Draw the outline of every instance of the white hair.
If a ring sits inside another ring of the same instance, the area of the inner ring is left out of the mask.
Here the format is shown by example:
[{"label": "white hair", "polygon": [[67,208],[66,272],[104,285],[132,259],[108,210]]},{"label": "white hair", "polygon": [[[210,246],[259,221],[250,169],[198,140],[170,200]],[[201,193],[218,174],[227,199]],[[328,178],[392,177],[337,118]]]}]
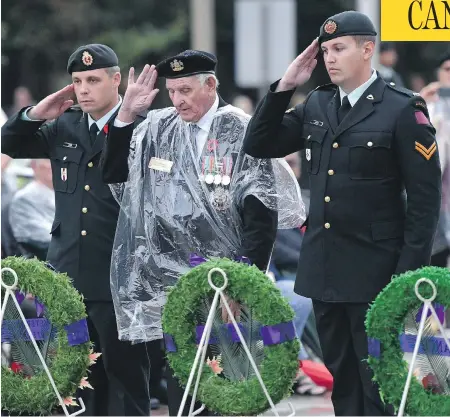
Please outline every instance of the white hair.
[{"label": "white hair", "polygon": [[202,73],[200,74],[196,74],[196,76],[202,86],[206,84],[206,81],[210,78],[214,78],[216,82],[216,89],[217,89],[219,85],[219,81],[215,74],[207,73]]}]

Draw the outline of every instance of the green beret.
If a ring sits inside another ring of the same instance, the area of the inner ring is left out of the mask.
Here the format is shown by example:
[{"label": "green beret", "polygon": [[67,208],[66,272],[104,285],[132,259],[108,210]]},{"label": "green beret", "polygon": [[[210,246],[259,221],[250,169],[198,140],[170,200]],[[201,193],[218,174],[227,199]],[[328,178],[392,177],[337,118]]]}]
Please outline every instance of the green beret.
[{"label": "green beret", "polygon": [[197,74],[206,73],[214,74],[217,63],[217,58],[212,54],[207,52],[195,50],[187,50],[177,55],[166,59],[157,64],[156,69],[159,76],[167,78],[177,78],[186,77]]},{"label": "green beret", "polygon": [[356,35],[367,35],[376,36],[377,34],[376,30],[372,22],[367,15],[356,11],[345,11],[328,18],[321,27],[319,38],[319,44],[338,37]]},{"label": "green beret", "polygon": [[88,71],[97,69],[113,67],[119,64],[118,58],[114,51],[108,46],[100,44],[89,44],[78,48],[70,57],[68,61],[67,71],[70,75],[73,72]]}]

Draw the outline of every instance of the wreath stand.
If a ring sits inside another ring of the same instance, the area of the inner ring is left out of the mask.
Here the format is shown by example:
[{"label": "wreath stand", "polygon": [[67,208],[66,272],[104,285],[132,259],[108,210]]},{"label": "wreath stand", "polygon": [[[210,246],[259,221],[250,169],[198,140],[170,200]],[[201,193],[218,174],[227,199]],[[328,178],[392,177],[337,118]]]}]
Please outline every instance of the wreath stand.
[{"label": "wreath stand", "polygon": [[[225,296],[223,292],[228,283],[228,279],[224,270],[220,268],[212,268],[208,274],[208,284],[215,290],[215,294],[213,300],[207,319],[205,327],[197,350],[196,355],[189,377],[188,381],[178,413],[178,417],[181,417],[196,372],[198,372],[188,416],[196,416],[206,408],[204,404],[197,410],[193,410],[200,380],[205,360],[208,344],[210,337],[215,311],[220,297],[222,302],[226,309],[242,345],[257,377],[263,391],[275,416],[280,417],[263,381],[247,345],[232,312]],[[217,287],[212,281],[211,277],[214,272],[220,273],[224,280],[222,287]],[[295,416],[295,410],[290,401],[288,404],[291,410],[289,417]],[[202,364],[197,371],[198,363]]]},{"label": "wreath stand", "polygon": [[[75,416],[83,413],[86,409],[82,398],[78,398],[81,409],[71,414],[69,412],[59,392],[58,391],[53,378],[49,370],[41,353],[31,330],[16,298],[13,293],[17,289],[18,277],[15,271],[10,268],[1,268],[1,285],[5,290],[5,297],[4,302],[1,308],[0,319],[0,327],[3,322],[4,315],[6,310],[7,302],[10,296],[13,301],[29,336],[34,348],[49,379],[55,393],[64,412],[67,417],[71,416]],[[9,272],[14,276],[14,281],[12,285],[6,284],[3,280],[3,272]]]},{"label": "wreath stand", "polygon": [[[430,280],[426,278],[420,278],[415,285],[415,293],[418,299],[424,303],[422,314],[415,345],[411,362],[403,394],[398,414],[398,417],[403,417],[410,385],[414,370],[414,366],[416,361],[427,317],[430,310],[442,334],[444,340],[449,350],[450,350],[450,343],[449,339],[446,335],[442,324],[432,304],[437,295],[436,285]],[[419,291],[419,287],[422,282],[426,283],[432,287],[432,295],[428,299],[422,296]]]}]

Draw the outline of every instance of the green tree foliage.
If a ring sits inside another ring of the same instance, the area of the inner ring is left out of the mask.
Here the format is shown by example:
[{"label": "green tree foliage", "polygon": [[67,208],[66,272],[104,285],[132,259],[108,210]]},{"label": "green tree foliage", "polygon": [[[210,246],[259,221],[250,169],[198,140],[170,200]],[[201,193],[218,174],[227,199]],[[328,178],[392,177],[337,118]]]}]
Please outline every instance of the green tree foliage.
[{"label": "green tree foliage", "polygon": [[141,66],[150,58],[157,59],[173,47],[188,38],[188,8],[189,2],[177,0],[135,0],[122,1],[116,0],[4,0],[2,6],[2,69],[4,73],[3,86],[5,91],[1,101],[10,101],[11,89],[18,85],[27,85],[36,97],[42,97],[57,87],[51,78],[55,73],[63,75],[67,59],[77,46],[88,43],[101,42],[109,45],[117,52],[124,73],[132,65]]},{"label": "green tree foliage", "polygon": [[[2,105],[11,103],[14,88],[20,85],[28,86],[37,100],[69,82],[64,67],[70,54],[79,45],[100,41],[109,45],[118,53],[125,82],[130,65],[136,66],[138,70],[146,63],[155,63],[164,57],[190,47],[189,34],[189,0],[2,0]],[[251,90],[240,90],[234,83],[234,6],[237,0],[216,0],[216,52],[219,59],[218,74],[221,84],[221,93],[225,100],[231,100],[235,93],[243,92],[257,100],[259,92]],[[354,8],[356,0],[323,0],[317,1],[297,0],[297,49],[299,53],[318,35],[320,26],[328,16]],[[399,61],[396,68],[403,77],[407,85],[411,88],[410,77],[414,74],[420,74],[428,82],[433,80],[436,57],[449,47],[445,42],[398,42]],[[310,81],[301,91],[306,92],[318,85],[330,81],[320,56],[319,64]],[[156,105],[168,105],[168,100],[163,90],[157,97]]]}]

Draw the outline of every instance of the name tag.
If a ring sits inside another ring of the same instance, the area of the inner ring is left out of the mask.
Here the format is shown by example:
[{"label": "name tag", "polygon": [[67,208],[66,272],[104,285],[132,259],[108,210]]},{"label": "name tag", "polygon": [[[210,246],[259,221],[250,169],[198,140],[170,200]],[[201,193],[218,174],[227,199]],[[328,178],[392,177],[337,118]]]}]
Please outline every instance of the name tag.
[{"label": "name tag", "polygon": [[171,169],[173,165],[173,162],[171,161],[166,160],[154,157],[152,157],[149,163],[148,168],[152,169],[165,172],[170,173]]}]

